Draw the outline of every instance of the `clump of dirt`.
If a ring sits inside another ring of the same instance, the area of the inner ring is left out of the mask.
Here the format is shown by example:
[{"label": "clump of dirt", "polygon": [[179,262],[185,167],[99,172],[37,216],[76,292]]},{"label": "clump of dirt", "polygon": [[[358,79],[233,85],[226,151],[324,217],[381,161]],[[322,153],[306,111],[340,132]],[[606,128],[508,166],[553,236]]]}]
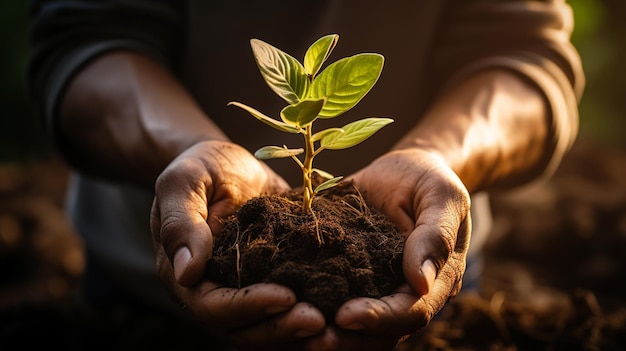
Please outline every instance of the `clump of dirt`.
[{"label": "clump of dirt", "polygon": [[227,220],[224,230],[216,240],[213,256],[207,263],[207,279],[233,287],[241,287],[261,282],[273,282],[292,288],[300,301],[307,301],[319,308],[328,320],[332,320],[337,309],[347,300],[357,297],[371,297],[378,298],[392,293],[404,280],[402,269],[402,254],[404,239],[397,227],[388,220],[386,216],[369,207],[352,182],[345,182],[315,197],[311,213],[302,212],[301,190],[279,195],[260,196],[249,201],[237,212]]}]

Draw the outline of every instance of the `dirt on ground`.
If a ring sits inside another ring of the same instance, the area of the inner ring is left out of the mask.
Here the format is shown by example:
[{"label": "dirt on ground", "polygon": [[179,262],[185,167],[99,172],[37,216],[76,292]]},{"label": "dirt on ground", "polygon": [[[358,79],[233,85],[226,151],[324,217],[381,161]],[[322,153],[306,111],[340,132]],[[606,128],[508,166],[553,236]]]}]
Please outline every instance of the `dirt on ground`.
[{"label": "dirt on ground", "polygon": [[[624,151],[580,140],[566,157],[554,176],[549,181],[505,194],[494,194],[491,199],[494,216],[494,230],[485,250],[485,268],[479,291],[462,295],[453,300],[429,326],[400,345],[398,351],[523,350],[572,350],[599,351],[626,350],[626,285],[622,281],[626,275],[626,155]],[[63,200],[69,170],[55,158],[16,164],[0,164],[0,339],[0,350],[26,349],[34,345],[56,346],[62,349],[84,349],[86,343],[114,338],[125,341],[124,347],[106,349],[133,349],[167,345],[163,339],[166,330],[177,327],[153,314],[116,310],[105,316],[91,314],[78,297],[85,260],[82,243],[63,213]]]}]

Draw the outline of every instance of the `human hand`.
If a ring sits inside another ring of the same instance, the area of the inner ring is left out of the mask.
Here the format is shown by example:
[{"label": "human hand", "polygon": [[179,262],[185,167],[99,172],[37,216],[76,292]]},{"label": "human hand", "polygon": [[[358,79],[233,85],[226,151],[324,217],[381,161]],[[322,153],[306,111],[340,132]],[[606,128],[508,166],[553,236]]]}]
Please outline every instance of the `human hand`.
[{"label": "human hand", "polygon": [[288,189],[286,182],[247,151],[236,144],[219,141],[208,141],[196,144],[174,160],[157,179],[151,217],[151,227],[157,260],[158,272],[169,291],[211,334],[231,342],[241,348],[258,350],[273,349],[278,345],[297,345],[305,337],[322,331],[325,323],[322,313],[307,303],[297,303],[295,294],[288,288],[274,284],[256,284],[240,289],[227,288],[203,279],[205,266],[212,253],[214,235],[218,235],[222,229],[222,219],[233,212],[251,198],[263,194],[277,193]]},{"label": "human hand", "polygon": [[470,236],[470,197],[462,182],[444,161],[433,153],[414,149],[407,149],[388,152],[351,177],[366,199],[390,218],[406,236],[406,240],[403,258],[403,269],[407,283],[399,288],[394,294],[377,299],[367,298],[356,298],[345,303],[338,311],[335,318],[335,329],[327,328],[324,333],[310,341],[311,350],[391,350],[406,336],[427,325],[437,312],[454,296],[460,291]]}]

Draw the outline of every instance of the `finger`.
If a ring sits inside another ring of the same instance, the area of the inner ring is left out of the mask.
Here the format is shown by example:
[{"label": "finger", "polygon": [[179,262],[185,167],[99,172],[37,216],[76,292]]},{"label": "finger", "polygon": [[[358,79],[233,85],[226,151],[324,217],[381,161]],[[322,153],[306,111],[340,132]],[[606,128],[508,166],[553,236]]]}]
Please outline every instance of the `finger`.
[{"label": "finger", "polygon": [[212,327],[232,329],[242,328],[258,322],[268,317],[289,310],[296,302],[296,295],[286,287],[277,284],[261,283],[248,286],[241,289],[222,287],[214,283],[206,281],[191,289],[182,289],[179,293],[181,299],[192,313],[205,324]]},{"label": "finger", "polygon": [[408,285],[404,285],[394,294],[377,299],[369,298],[357,298],[348,301],[341,306],[336,315],[335,322],[341,328],[358,332],[363,334],[398,338],[411,333],[423,327],[427,324],[434,313],[428,306],[423,304],[420,296],[411,291]]},{"label": "finger", "polygon": [[[271,350],[282,349],[295,349],[297,344],[303,345],[303,339],[322,332],[325,326],[324,318],[321,312],[309,303],[302,302],[297,304],[286,312],[275,317],[254,325],[234,331],[228,332],[228,338],[232,340],[240,348],[254,350],[264,349],[264,345]],[[287,348],[287,344],[292,346]]]},{"label": "finger", "polygon": [[446,262],[452,253],[459,248],[456,242],[461,231],[466,231],[462,227],[467,223],[469,216],[469,196],[465,196],[464,189],[451,188],[443,189],[424,198],[421,205],[416,207],[422,209],[417,215],[415,229],[408,235],[403,255],[403,271],[409,285],[415,292],[421,295],[427,294],[432,287],[436,273]]},{"label": "finger", "polygon": [[446,261],[450,254],[451,250],[442,236],[439,231],[435,229],[434,231],[415,232],[410,235],[405,243],[405,249],[403,255],[403,271],[409,285],[418,295],[425,295],[431,290],[437,275],[437,266],[433,261],[434,258],[440,267]]},{"label": "finger", "polygon": [[[419,225],[414,232],[409,235],[405,244],[403,259],[403,271],[409,285],[418,295],[426,295],[431,291],[436,277],[443,266],[452,264],[456,275],[454,283],[462,278],[465,265],[465,258],[469,245],[471,226],[471,219],[468,212],[458,225],[453,221],[460,216],[447,216],[447,223],[436,225]],[[461,256],[453,262],[447,262],[454,256]]]},{"label": "finger", "polygon": [[159,219],[160,227],[153,225],[154,242],[161,245],[172,265],[173,272],[178,283],[188,287],[194,285],[203,277],[206,261],[210,258],[213,242],[212,233],[206,221],[208,214],[206,196],[205,192],[207,179],[203,176],[204,172],[192,162],[187,161],[182,167],[173,167],[167,170],[159,176],[155,189],[156,206],[154,217]]},{"label": "finger", "polygon": [[156,256],[156,263],[157,273],[165,285],[173,299],[180,302],[176,294],[176,289],[177,283],[174,274],[173,266],[164,249],[161,242],[161,235],[160,231],[161,225],[160,208],[158,200],[155,196],[151,210],[150,223],[154,249]]}]

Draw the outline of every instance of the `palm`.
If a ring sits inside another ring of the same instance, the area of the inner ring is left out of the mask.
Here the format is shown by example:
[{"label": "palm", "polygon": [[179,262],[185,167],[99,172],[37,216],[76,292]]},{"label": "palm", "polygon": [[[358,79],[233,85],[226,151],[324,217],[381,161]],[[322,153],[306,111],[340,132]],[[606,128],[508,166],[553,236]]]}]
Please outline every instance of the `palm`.
[{"label": "palm", "polygon": [[371,336],[388,337],[393,334],[398,338],[427,324],[449,299],[459,292],[465,267],[465,259],[469,243],[471,220],[469,214],[469,194],[456,174],[438,157],[421,150],[399,150],[384,155],[351,177],[366,199],[398,225],[407,238],[404,251],[403,264],[404,272],[408,285],[400,288],[398,293],[378,299],[354,299],[344,304],[335,318],[339,326],[351,329],[350,325],[361,325],[360,332]]}]

